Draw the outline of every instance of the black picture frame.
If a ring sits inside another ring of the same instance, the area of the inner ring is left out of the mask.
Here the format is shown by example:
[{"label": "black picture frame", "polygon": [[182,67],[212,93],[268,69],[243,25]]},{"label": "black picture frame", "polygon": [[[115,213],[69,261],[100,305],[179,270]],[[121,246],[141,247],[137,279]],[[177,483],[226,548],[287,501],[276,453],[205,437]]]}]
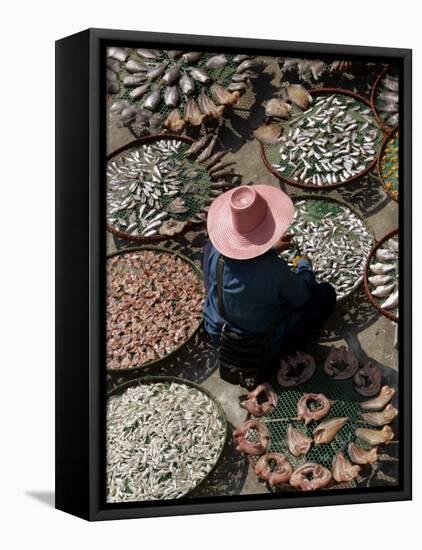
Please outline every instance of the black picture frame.
[{"label": "black picture frame", "polygon": [[[325,44],[98,29],[89,29],[56,42],[56,508],[88,520],[98,520],[330,505],[407,500],[412,499],[411,335],[412,331],[411,228],[412,95],[412,52],[408,49]],[[106,124],[104,94],[105,67],[104,54],[106,45],[128,45],[132,44],[173,49],[195,49],[251,52],[266,55],[282,52],[287,55],[315,57],[325,55],[350,60],[372,58],[398,63],[401,68],[400,111],[400,271],[401,317],[399,325],[400,357],[399,381],[400,433],[400,482],[398,486],[309,493],[272,494],[111,505],[105,503],[105,288],[105,203],[104,180]]]}]

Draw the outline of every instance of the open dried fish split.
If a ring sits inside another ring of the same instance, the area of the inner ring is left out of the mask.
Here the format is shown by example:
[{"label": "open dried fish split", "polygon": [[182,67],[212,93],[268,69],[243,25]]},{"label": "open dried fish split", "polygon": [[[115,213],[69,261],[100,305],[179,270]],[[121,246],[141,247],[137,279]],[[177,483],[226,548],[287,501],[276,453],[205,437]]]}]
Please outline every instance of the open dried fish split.
[{"label": "open dried fish split", "polygon": [[334,439],[339,430],[345,425],[348,419],[347,417],[336,417],[325,421],[318,425],[313,432],[313,435],[315,444],[327,444],[331,443]]},{"label": "open dried fish split", "polygon": [[316,364],[313,357],[300,351],[296,351],[296,354],[291,354],[286,358],[282,358],[280,361],[280,367],[277,373],[277,381],[280,386],[285,387],[293,387],[304,383],[312,377],[316,368]]},{"label": "open dried fish split", "polygon": [[325,373],[329,376],[337,380],[344,380],[354,376],[359,366],[358,361],[353,351],[344,346],[340,346],[339,348],[332,346],[328,356],[324,364]]},{"label": "open dried fish split", "polygon": [[295,429],[290,423],[287,429],[286,441],[290,452],[293,456],[297,457],[307,454],[312,444],[312,439],[308,437],[302,432]]},{"label": "open dried fish split", "polygon": [[348,446],[348,453],[350,458],[354,463],[362,465],[368,464],[372,464],[377,461],[378,457],[378,451],[376,447],[375,447],[368,451],[360,447],[353,442],[350,442]]},{"label": "open dried fish split", "polygon": [[[277,407],[278,399],[277,395],[269,383],[263,383],[258,386],[252,391],[248,393],[246,400],[242,401],[240,405],[253,415],[259,417],[267,414]],[[263,393],[265,396],[265,401],[258,403],[258,399]]]},{"label": "open dried fish split", "polygon": [[[270,435],[267,428],[263,423],[256,420],[249,420],[233,431],[234,442],[236,450],[244,452],[250,455],[260,455],[266,452],[270,443]],[[251,435],[250,431],[254,431],[257,439],[254,441],[250,439]]]},{"label": "open dried fish split", "polygon": [[290,483],[292,486],[304,491],[321,489],[329,485],[332,479],[332,475],[330,471],[322,465],[315,463],[306,463],[295,470],[290,478]]},{"label": "open dried fish split", "polygon": [[367,423],[374,426],[382,426],[391,422],[398,415],[398,411],[395,407],[390,404],[388,404],[383,411],[377,412],[365,412],[361,413],[361,416],[365,421]]},{"label": "open dried fish split", "polygon": [[381,387],[382,378],[382,374],[380,368],[369,361],[365,366],[357,371],[354,377],[354,386],[357,392],[364,396],[369,397],[374,395],[378,393]]},{"label": "open dried fish split", "polygon": [[[328,414],[331,408],[331,403],[323,394],[307,393],[302,396],[298,402],[297,407],[297,420],[303,420],[306,425],[313,421],[317,421],[319,420]],[[311,408],[312,401],[318,404],[318,408]]]},{"label": "open dried fish split", "polygon": [[[255,467],[255,472],[258,477],[268,482],[272,486],[277,486],[288,482],[293,471],[292,467],[286,456],[280,453],[267,453],[259,459]],[[272,469],[272,463],[276,463],[274,469]]]},{"label": "open dried fish split", "polygon": [[355,431],[357,437],[361,439],[365,442],[371,445],[376,445],[390,442],[394,438],[394,434],[390,426],[386,425],[380,430],[365,428],[359,428]]},{"label": "open dried fish split", "polygon": [[365,409],[372,410],[376,410],[384,408],[389,402],[396,393],[394,389],[388,385],[384,385],[381,389],[378,396],[370,400],[360,403],[361,407]]},{"label": "open dried fish split", "polygon": [[333,460],[332,471],[333,478],[340,483],[347,483],[352,481],[356,477],[357,477],[360,471],[360,465],[353,465],[347,458],[342,451],[338,451]]}]

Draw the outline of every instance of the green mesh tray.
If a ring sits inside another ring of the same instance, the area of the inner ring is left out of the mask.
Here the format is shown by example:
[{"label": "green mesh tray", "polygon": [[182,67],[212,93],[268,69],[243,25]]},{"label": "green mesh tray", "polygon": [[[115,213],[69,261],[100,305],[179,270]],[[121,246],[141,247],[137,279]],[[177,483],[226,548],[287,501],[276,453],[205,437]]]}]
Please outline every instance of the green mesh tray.
[{"label": "green mesh tray", "polygon": [[[183,184],[194,183],[194,191],[177,195],[182,198],[187,208],[186,213],[171,214],[170,218],[178,221],[189,222],[184,230],[188,227],[191,220],[200,213],[211,199],[211,178],[206,168],[201,164],[193,159],[188,158],[184,155],[194,141],[188,138],[178,136],[166,135],[158,135],[139,139],[130,143],[122,149],[117,150],[108,157],[108,162],[116,160],[135,150],[143,151],[142,148],[161,141],[177,141],[181,142],[178,152],[173,155],[173,158],[183,163],[183,169],[181,172],[180,180]],[[107,226],[110,231],[124,238],[136,241],[144,242],[155,241],[168,238],[166,235],[155,235],[151,237],[144,237],[141,235],[132,235],[116,224],[108,223]],[[161,207],[156,213],[164,211],[175,198],[167,196],[163,193],[161,201]],[[117,214],[118,218],[127,222],[134,209],[120,209]],[[147,205],[144,215],[147,215],[152,207]],[[141,229],[138,215],[136,215],[138,229]],[[196,176],[192,177],[192,172],[196,172]],[[106,203],[109,207],[110,200]]]},{"label": "green mesh tray", "polygon": [[[367,449],[372,448],[355,436],[355,430],[359,427],[375,428],[359,418],[361,410],[359,403],[368,399],[363,397],[354,390],[353,379],[340,381],[330,378],[324,373],[322,361],[320,362],[312,379],[306,383],[296,387],[287,389],[281,388],[274,382],[274,389],[278,396],[278,407],[267,415],[258,419],[266,425],[270,433],[271,441],[268,452],[284,453],[294,469],[308,462],[316,462],[331,470],[333,458],[338,451],[342,450],[347,454],[347,447],[349,442],[354,441],[363,448]],[[286,433],[289,424],[301,431],[311,438],[314,430],[319,423],[334,417],[348,417],[348,421],[337,433],[331,444],[317,445],[313,443],[308,453],[300,457],[295,457],[290,453],[286,441]],[[312,422],[307,426],[301,421],[291,420],[297,416],[297,404],[299,400],[305,393],[321,393],[334,402],[328,415],[318,422]],[[259,457],[251,457],[251,463],[255,465]],[[352,487],[354,483],[346,485]]]},{"label": "green mesh tray", "polygon": [[[207,95],[212,98],[209,89],[210,85],[214,82],[226,87],[230,84],[238,66],[233,60],[235,55],[225,54],[228,60],[227,64],[223,67],[218,69],[205,69],[213,79],[210,83],[204,84],[195,81],[195,90],[191,97],[197,98],[202,91]],[[161,55],[156,61],[157,66],[162,62],[171,60],[165,72],[171,68],[175,64],[181,64],[181,73],[192,67],[205,68],[205,64],[209,58],[217,54],[203,53],[198,62],[190,64],[186,63],[181,57],[174,60],[170,59],[167,54],[167,50],[161,50]],[[123,81],[126,76],[131,74],[125,68],[123,63],[119,78],[120,82],[120,90],[114,97],[126,100],[132,104],[142,108],[148,92],[142,97],[138,99],[132,99],[129,94],[133,87],[129,88],[124,86]],[[175,107],[165,105],[163,99],[157,111],[165,118]],[[179,85],[177,84],[180,99],[177,107],[182,114],[186,102],[185,97]],[[161,87],[163,92],[166,86],[160,84],[161,76],[151,83],[150,91],[154,91],[157,87]],[[133,59],[140,61],[135,49],[130,55],[127,60]]]}]

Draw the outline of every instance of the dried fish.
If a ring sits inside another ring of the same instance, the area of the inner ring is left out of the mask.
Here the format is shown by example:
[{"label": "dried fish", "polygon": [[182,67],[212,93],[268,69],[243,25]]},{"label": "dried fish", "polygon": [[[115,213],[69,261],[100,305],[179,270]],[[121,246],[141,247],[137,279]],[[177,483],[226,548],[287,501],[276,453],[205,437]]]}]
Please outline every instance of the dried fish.
[{"label": "dried fish", "polygon": [[361,439],[365,442],[371,445],[376,445],[390,442],[394,438],[394,434],[390,426],[386,425],[380,430],[365,428],[358,428],[355,433],[357,437]]},{"label": "dried fish", "polygon": [[149,83],[147,83],[133,89],[129,94],[129,96],[133,99],[137,99],[143,96],[149,89]]},{"label": "dried fish", "polygon": [[203,84],[204,84],[210,81],[211,79],[210,75],[203,69],[199,68],[192,68],[190,73],[193,79]]},{"label": "dried fish", "polygon": [[333,459],[332,472],[333,477],[338,483],[350,482],[356,477],[357,477],[360,471],[360,465],[353,465],[346,457],[342,451],[338,451]]},{"label": "dried fish", "polygon": [[382,375],[380,368],[372,363],[373,362],[368,362],[365,366],[357,371],[354,377],[354,386],[356,390],[362,395],[369,397],[374,395],[378,393],[381,387]]},{"label": "dried fish", "polygon": [[205,117],[201,112],[195,99],[191,98],[185,103],[184,116],[184,120],[195,126],[200,126]]},{"label": "dried fish", "polygon": [[164,75],[162,79],[163,84],[164,83],[168,86],[172,84],[178,79],[180,72],[181,66],[178,64],[176,64],[167,71]]},{"label": "dried fish", "polygon": [[130,87],[136,87],[144,83],[145,83],[146,79],[145,75],[142,73],[136,73],[125,77],[123,82],[125,86]]},{"label": "dried fish", "polygon": [[329,354],[324,364],[324,370],[327,375],[337,380],[344,380],[353,377],[356,373],[359,366],[358,361],[353,351],[345,346],[341,346],[338,348],[332,346]]},{"label": "dried fish", "polygon": [[184,128],[185,124],[185,122],[181,116],[179,111],[176,107],[176,109],[172,110],[164,122],[164,126],[170,130],[178,133],[179,132]]},{"label": "dried fish", "polygon": [[150,49],[140,48],[136,50],[137,55],[145,59],[154,60],[159,57],[161,56],[160,51],[155,49]]},{"label": "dried fish", "polygon": [[[236,450],[243,452],[250,455],[260,455],[265,453],[269,446],[270,442],[270,436],[267,428],[262,422],[255,420],[249,420],[233,431],[233,437]],[[256,441],[250,441],[251,432],[254,432],[257,437]]]},{"label": "dried fish", "polygon": [[280,137],[283,130],[281,126],[277,124],[272,123],[270,124],[264,124],[254,131],[253,133],[256,139],[262,143],[269,145],[274,144],[278,142]]},{"label": "dried fish", "polygon": [[233,92],[228,91],[223,87],[215,82],[211,87],[210,90],[213,97],[217,103],[224,105],[233,105],[237,103],[241,94],[237,91]]},{"label": "dried fish", "polygon": [[150,93],[146,98],[144,102],[144,107],[152,111],[155,111],[161,101],[161,94],[160,89],[156,89]]},{"label": "dried fish", "polygon": [[[292,467],[286,456],[280,453],[267,453],[259,459],[255,467],[255,472],[258,477],[268,482],[272,486],[277,486],[288,482],[293,471]],[[273,462],[275,465],[274,470],[272,466]]]},{"label": "dried fish", "polygon": [[174,219],[169,219],[164,222],[161,226],[159,232],[163,235],[169,236],[173,236],[180,233],[186,227],[187,223],[188,222],[173,220]]},{"label": "dried fish", "polygon": [[397,289],[386,301],[381,304],[381,308],[387,310],[389,310],[397,308],[399,302],[399,298],[398,291]]},{"label": "dried fish", "polygon": [[381,389],[378,396],[370,400],[363,402],[360,404],[362,408],[370,410],[376,410],[384,408],[389,402],[396,393],[394,389],[388,385],[384,385]]},{"label": "dried fish", "polygon": [[204,114],[211,117],[216,118],[222,117],[221,116],[225,106],[223,105],[217,107],[211,98],[210,98],[202,92],[201,93],[198,98],[198,103],[199,107]]},{"label": "dried fish", "polygon": [[[272,410],[277,407],[278,399],[276,394],[270,384],[266,383],[257,386],[254,390],[249,392],[246,399],[240,405],[247,410],[251,414],[259,417],[269,413]],[[258,404],[258,399],[263,393],[265,396],[265,401]]]},{"label": "dried fish", "polygon": [[336,417],[325,421],[318,425],[313,432],[314,441],[316,445],[323,444],[327,444],[331,443],[334,439],[339,430],[345,425],[348,419],[347,417]]},{"label": "dried fish", "polygon": [[163,74],[168,64],[167,60],[159,65],[148,72],[146,76],[148,80],[150,82],[156,79]]},{"label": "dried fish", "polygon": [[291,476],[290,483],[292,486],[304,491],[321,489],[329,485],[332,479],[332,474],[328,469],[317,463],[306,463],[295,470]]},{"label": "dried fish", "polygon": [[[198,162],[202,162],[208,159],[211,155],[216,143],[217,139],[217,135],[216,135],[211,138],[210,142],[204,150],[200,153],[196,159]],[[217,174],[215,173],[212,175],[214,176]]]},{"label": "dried fish", "polygon": [[[297,420],[303,420],[306,425],[313,421],[317,421],[319,420],[328,414],[331,408],[331,402],[322,394],[310,393],[306,393],[299,399],[297,406]],[[315,409],[315,402],[317,406]]]},{"label": "dried fish", "polygon": [[176,85],[172,87],[168,87],[165,89],[164,96],[164,101],[166,105],[175,107],[178,105],[179,101],[179,96]]},{"label": "dried fish", "polygon": [[228,63],[228,59],[227,58],[224,54],[219,54],[221,55],[216,55],[211,57],[206,61],[205,66],[208,69],[218,69],[223,67]]},{"label": "dried fish", "polygon": [[314,359],[311,355],[298,351],[294,354],[290,354],[286,359],[282,358],[280,361],[280,368],[277,373],[277,383],[283,387],[293,387],[307,382],[313,375],[316,368],[316,364]]},{"label": "dried fish", "polygon": [[398,410],[390,404],[388,404],[383,411],[377,412],[365,412],[361,413],[361,416],[365,421],[367,423],[374,426],[382,426],[391,422],[398,414]]},{"label": "dried fish", "polygon": [[213,137],[209,134],[205,134],[204,136],[192,144],[192,146],[186,151],[185,156],[189,158],[190,157],[194,156],[202,150],[208,143],[212,138]]},{"label": "dried fish", "polygon": [[306,455],[309,451],[312,444],[312,439],[308,437],[302,432],[295,429],[290,423],[287,429],[287,434],[286,441],[290,452],[293,456],[298,457],[302,455]]},{"label": "dried fish", "polygon": [[296,105],[301,109],[305,111],[308,109],[313,100],[312,96],[311,96],[303,86],[299,85],[289,85],[287,88],[287,95],[290,101]]},{"label": "dried fish", "polygon": [[184,94],[189,95],[193,93],[195,89],[195,84],[192,78],[190,78],[185,72],[180,79],[179,83]]},{"label": "dried fish", "polygon": [[378,457],[378,451],[376,447],[375,447],[368,451],[356,445],[354,442],[350,442],[348,446],[348,453],[351,460],[356,464],[364,465],[367,464],[372,464],[377,461]]},{"label": "dried fish", "polygon": [[284,119],[288,119],[290,117],[290,113],[292,108],[290,104],[281,99],[277,98],[274,98],[264,102],[265,112],[267,116],[271,117],[275,117]]},{"label": "dried fish", "polygon": [[125,65],[126,70],[131,73],[138,73],[147,72],[149,69],[148,65],[145,64],[145,63],[130,59]]},{"label": "dried fish", "polygon": [[187,52],[182,55],[183,58],[186,63],[193,63],[197,61],[201,58],[202,54],[201,52]]}]

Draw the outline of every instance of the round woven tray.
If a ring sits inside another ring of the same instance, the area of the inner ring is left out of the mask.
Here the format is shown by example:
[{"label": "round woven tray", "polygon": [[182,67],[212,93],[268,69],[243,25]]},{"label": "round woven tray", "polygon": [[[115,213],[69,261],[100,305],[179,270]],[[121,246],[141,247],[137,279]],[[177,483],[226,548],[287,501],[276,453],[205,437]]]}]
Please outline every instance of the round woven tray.
[{"label": "round woven tray", "polygon": [[385,182],[384,178],[382,174],[381,165],[385,149],[389,141],[398,131],[399,127],[398,126],[389,131],[389,132],[386,136],[383,142],[378,158],[377,163],[377,167],[379,178],[382,184],[384,190],[389,196],[394,201],[398,202],[398,197],[391,193],[391,191],[386,188]]},{"label": "round woven tray", "polygon": [[[158,366],[162,363],[175,355],[189,342],[194,338],[202,325],[203,321],[202,319],[187,339],[172,350],[172,351],[161,358],[150,361],[138,366],[130,368],[114,369],[107,368],[107,373],[111,374],[120,375],[131,374],[141,372],[144,368]],[[139,246],[114,252],[107,255],[107,259],[116,256],[127,254],[138,251],[146,250],[169,254],[178,257],[191,266],[194,273],[199,277],[202,282],[203,278],[203,274],[193,261],[180,253],[168,250],[162,247],[154,246]]]},{"label": "round woven tray", "polygon": [[188,496],[192,492],[202,486],[212,474],[217,466],[223,452],[227,440],[228,430],[228,424],[225,412],[219,401],[207,390],[191,381],[168,376],[147,376],[137,378],[119,385],[107,393],[107,398],[120,394],[130,387],[137,386],[143,384],[172,382],[185,385],[190,386],[203,393],[212,401],[220,413],[220,418],[223,424],[224,430],[224,436],[222,439],[221,448],[216,459],[215,463],[207,475],[183,496],[183,498]]},{"label": "round woven tray", "polygon": [[386,65],[381,71],[374,83],[371,89],[370,100],[371,105],[376,117],[376,119],[379,125],[385,133],[390,132],[391,127],[386,124],[382,117],[377,109],[376,100],[376,96],[380,82],[382,79],[388,72],[391,68],[391,65]]},{"label": "round woven tray", "polygon": [[[172,140],[180,141],[191,145],[196,141],[191,138],[186,136],[182,136],[171,134],[159,134],[148,136],[134,140],[123,146],[117,149],[107,156],[107,162],[123,152],[136,147],[140,147],[149,143],[152,143],[163,140],[167,141]],[[107,223],[107,229],[112,233],[120,238],[136,242],[143,243],[157,242],[171,238],[167,235],[162,235],[158,234],[150,237],[135,236],[121,230]],[[176,236],[184,233],[194,226],[202,225],[200,222],[196,223],[188,222],[183,229],[173,236]]]},{"label": "round woven tray", "polygon": [[[341,199],[328,196],[321,194],[315,194],[313,193],[303,194],[302,193],[297,195],[292,196],[293,202],[298,202],[302,200],[319,200],[339,204],[349,209],[364,223],[366,228],[371,235],[375,242],[375,236],[374,232],[372,228],[362,214],[354,207],[349,203]],[[341,303],[350,298],[350,297],[359,287],[362,281],[359,281],[350,291],[347,295],[337,299],[337,303]]]},{"label": "round woven tray", "polygon": [[[268,414],[257,419],[265,424],[270,433],[270,445],[267,452],[284,453],[294,469],[307,462],[315,462],[321,464],[331,471],[332,461],[336,453],[341,450],[347,455],[347,446],[350,441],[357,441],[358,445],[366,449],[371,447],[361,440],[356,438],[354,433],[357,427],[374,428],[360,419],[360,402],[368,399],[354,390],[353,378],[345,380],[336,380],[327,376],[323,368],[323,361],[317,361],[317,366],[314,376],[305,383],[293,388],[281,388],[275,382],[273,387],[278,396],[278,406]],[[292,424],[295,428],[304,432],[307,436],[312,438],[312,433],[318,424],[335,417],[348,417],[348,421],[337,433],[333,441],[329,444],[317,445],[313,443],[308,453],[304,456],[295,457],[290,453],[285,439],[288,425]],[[297,402],[306,393],[321,393],[333,401],[330,412],[318,422],[313,421],[306,427],[302,421],[293,420],[297,413]],[[326,489],[338,488],[352,488],[356,485],[354,481],[347,483],[337,483],[334,479]],[[287,483],[275,488],[273,488],[267,483],[268,490],[275,491],[283,490],[298,491]],[[260,456],[248,456],[250,464],[254,468]],[[254,418],[250,414],[247,418]]]},{"label": "round woven tray", "polygon": [[[291,179],[281,174],[275,169],[273,167],[267,158],[266,151],[266,146],[260,143],[260,151],[261,157],[267,169],[277,178],[281,181],[297,188],[308,191],[318,191],[334,189],[348,184],[363,176],[372,170],[375,166],[377,161],[377,156],[363,171],[344,181],[333,184],[324,184],[320,185],[310,184],[304,184]],[[373,109],[372,104],[365,98],[351,91],[339,88],[314,88],[308,91],[312,96],[337,94],[351,97],[360,102],[371,109]],[[288,120],[283,122],[288,124]],[[272,118],[268,120],[271,122]]]},{"label": "round woven tray", "polygon": [[364,285],[365,291],[369,300],[374,307],[383,315],[394,322],[398,322],[398,317],[389,311],[381,308],[378,302],[372,295],[369,287],[368,276],[369,271],[369,267],[371,260],[375,253],[378,248],[391,238],[398,235],[399,231],[397,228],[384,236],[381,240],[376,243],[371,252],[369,256],[365,267],[364,278]]}]

